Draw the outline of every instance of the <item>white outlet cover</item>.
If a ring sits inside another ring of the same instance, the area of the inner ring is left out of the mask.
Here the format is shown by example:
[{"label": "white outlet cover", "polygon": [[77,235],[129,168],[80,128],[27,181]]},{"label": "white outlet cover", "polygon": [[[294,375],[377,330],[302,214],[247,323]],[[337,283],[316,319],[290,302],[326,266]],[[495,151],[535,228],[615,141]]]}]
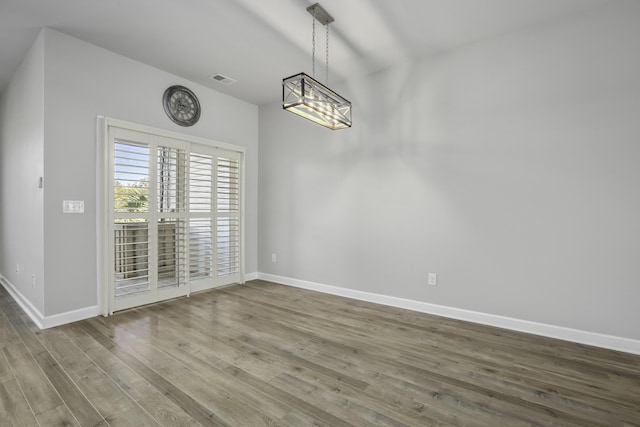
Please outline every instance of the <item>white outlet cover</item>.
[{"label": "white outlet cover", "polygon": [[428,284],[432,286],[437,286],[437,274],[435,273],[429,273],[428,276]]}]

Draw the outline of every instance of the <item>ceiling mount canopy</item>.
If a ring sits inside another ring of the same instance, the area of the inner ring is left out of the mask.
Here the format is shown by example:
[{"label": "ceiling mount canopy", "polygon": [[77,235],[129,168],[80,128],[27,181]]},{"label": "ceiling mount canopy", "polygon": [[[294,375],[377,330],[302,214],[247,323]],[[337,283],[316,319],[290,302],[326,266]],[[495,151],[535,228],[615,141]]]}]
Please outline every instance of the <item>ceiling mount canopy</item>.
[{"label": "ceiling mount canopy", "polygon": [[[351,116],[351,103],[328,87],[329,61],[329,24],[335,20],[318,2],[306,9],[313,16],[312,27],[312,77],[303,72],[283,79],[283,108],[293,113],[333,130],[351,127],[352,123]],[[316,20],[325,26],[326,44],[326,69],[325,84],[320,83],[315,77],[315,26]]]}]

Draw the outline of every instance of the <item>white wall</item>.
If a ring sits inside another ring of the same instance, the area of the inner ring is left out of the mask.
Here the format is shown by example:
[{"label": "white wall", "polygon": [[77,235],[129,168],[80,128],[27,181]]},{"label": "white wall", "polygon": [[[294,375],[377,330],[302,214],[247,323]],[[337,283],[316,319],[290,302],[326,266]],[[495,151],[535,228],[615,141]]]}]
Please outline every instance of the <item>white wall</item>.
[{"label": "white wall", "polygon": [[[3,249],[1,271],[34,304],[38,303],[42,315],[48,317],[93,307],[97,305],[96,216],[96,117],[102,115],[246,147],[246,272],[257,272],[257,195],[258,107],[230,97],[47,28],[25,62],[40,61],[18,72],[4,99],[2,130],[2,238],[0,245]],[[192,89],[199,98],[202,108],[201,120],[191,128],[180,128],[168,119],[162,107],[162,96],[165,89],[172,84],[182,84]],[[11,268],[17,261],[24,262],[24,273],[33,271],[44,278],[44,301],[25,288],[26,273],[17,278],[11,272]],[[85,214],[62,214],[62,200],[85,200]],[[44,205],[41,192],[35,190],[42,165],[44,148]],[[16,194],[20,194],[21,207],[12,208]],[[14,247],[23,249],[14,256]],[[28,242],[20,242],[27,232]],[[44,128],[43,123],[43,93],[44,97]],[[37,253],[23,253],[28,249]],[[30,231],[33,222],[36,231]],[[17,108],[11,103],[17,100]]]},{"label": "white wall", "polygon": [[[221,141],[246,147],[246,263],[248,273],[257,271],[257,160],[258,150],[257,107],[73,38],[52,30],[46,31],[45,115],[45,149],[47,189],[45,195],[45,265],[47,284],[45,289],[46,315],[60,313],[96,304],[96,161],[96,115],[102,115]],[[199,98],[202,108],[201,120],[191,128],[184,128],[174,124],[167,118],[162,106],[162,94],[167,87],[174,84],[182,84],[192,89]],[[86,213],[82,215],[62,215],[61,203],[64,199],[85,200]]]},{"label": "white wall", "polygon": [[[591,13],[469,45],[436,57],[411,63],[335,88],[354,103],[354,128],[332,132],[271,105],[260,108],[259,271],[268,274],[596,333],[640,341],[640,273],[640,200],[637,189],[640,173],[640,2],[621,7],[602,8]],[[438,287],[427,287],[427,272],[438,272]],[[271,253],[277,253],[277,263],[271,263]]]},{"label": "white wall", "polygon": [[[34,308],[42,314],[44,310],[43,293],[44,262],[43,257],[43,190],[38,188],[40,178],[43,174],[43,157],[44,123],[43,119],[44,93],[44,34],[40,34],[0,98],[0,275],[4,276],[15,289],[29,300]],[[20,272],[15,272],[18,265]]]}]

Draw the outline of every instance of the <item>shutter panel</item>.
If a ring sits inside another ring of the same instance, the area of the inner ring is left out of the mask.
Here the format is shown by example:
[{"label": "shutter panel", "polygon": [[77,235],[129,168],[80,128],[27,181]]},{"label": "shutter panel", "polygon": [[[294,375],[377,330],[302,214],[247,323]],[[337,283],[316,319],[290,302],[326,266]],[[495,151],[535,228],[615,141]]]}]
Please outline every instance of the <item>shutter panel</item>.
[{"label": "shutter panel", "polygon": [[116,139],[114,146],[114,186],[113,190],[114,230],[114,291],[116,297],[150,291],[149,247],[150,243],[149,225],[148,221],[149,205],[150,150],[148,144],[127,141]]},{"label": "shutter panel", "polygon": [[186,193],[185,179],[186,163],[186,153],[184,149],[160,146],[157,149],[157,208],[158,212],[157,245],[157,265],[158,289],[175,288],[186,284],[187,277],[186,270],[187,257],[186,248],[186,221],[184,217]]},{"label": "shutter panel", "polygon": [[211,278],[213,270],[212,235],[211,219],[191,219],[189,227],[189,249],[190,261],[189,266],[190,278],[193,280]]},{"label": "shutter panel", "polygon": [[213,241],[212,212],[213,164],[212,155],[190,152],[189,173],[189,211],[191,216],[189,228],[189,250],[190,260],[189,270],[191,280],[208,279],[213,278],[213,264],[214,260],[212,247]]},{"label": "shutter panel", "polygon": [[149,259],[149,229],[148,222],[143,222],[116,223],[114,232],[115,248],[115,293],[116,297],[149,291],[150,282]]},{"label": "shutter panel", "polygon": [[227,218],[218,218],[217,229],[217,277],[223,277],[239,274],[239,222],[237,218],[225,217]]},{"label": "shutter panel", "polygon": [[114,162],[114,213],[139,213],[143,212],[148,213],[149,209],[149,192],[150,154],[149,146],[143,143],[131,142],[117,139],[115,143]]},{"label": "shutter panel", "polygon": [[231,159],[223,157],[217,157],[217,173],[216,204],[218,213],[229,213],[238,214],[240,209],[239,198],[239,161],[235,159]]},{"label": "shutter panel", "polygon": [[164,288],[181,286],[186,283],[186,259],[187,259],[185,238],[186,234],[186,225],[184,219],[158,219],[158,226],[157,235],[158,240],[157,249],[158,252],[157,257],[158,268],[157,272],[158,278],[158,288]]},{"label": "shutter panel", "polygon": [[216,165],[216,199],[217,219],[216,230],[217,242],[216,255],[217,277],[239,276],[240,270],[240,165],[239,160],[218,155]]},{"label": "shutter panel", "polygon": [[201,213],[212,214],[212,176],[213,168],[211,155],[196,153],[190,153],[189,190],[190,188],[189,201],[189,211],[192,213]]},{"label": "shutter panel", "polygon": [[185,162],[185,150],[176,148],[166,147],[158,147],[157,165],[158,177],[157,181],[158,189],[158,213],[173,213],[185,211],[185,171],[186,167]]}]

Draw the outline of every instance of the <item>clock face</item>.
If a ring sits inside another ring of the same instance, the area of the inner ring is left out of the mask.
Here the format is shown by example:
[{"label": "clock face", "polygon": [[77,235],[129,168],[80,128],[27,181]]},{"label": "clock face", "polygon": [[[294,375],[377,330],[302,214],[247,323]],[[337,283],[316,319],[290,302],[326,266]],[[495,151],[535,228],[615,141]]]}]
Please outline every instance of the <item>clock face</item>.
[{"label": "clock face", "polygon": [[183,126],[192,126],[197,122],[200,116],[200,105],[198,100],[194,93],[185,87],[176,85],[168,88],[165,92],[163,98],[163,103],[165,111],[171,120],[177,124]]}]

